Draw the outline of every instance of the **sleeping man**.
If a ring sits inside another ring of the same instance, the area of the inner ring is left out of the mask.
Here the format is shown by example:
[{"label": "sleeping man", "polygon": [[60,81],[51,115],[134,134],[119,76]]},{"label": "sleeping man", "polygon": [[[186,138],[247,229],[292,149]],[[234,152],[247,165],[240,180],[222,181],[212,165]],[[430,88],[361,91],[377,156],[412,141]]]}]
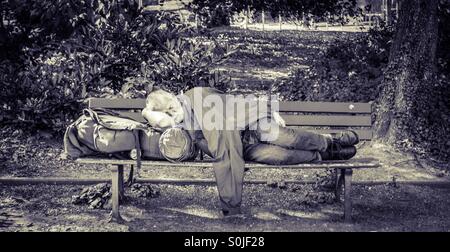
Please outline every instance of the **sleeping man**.
[{"label": "sleeping man", "polygon": [[335,134],[320,134],[300,129],[293,129],[285,127],[284,121],[277,112],[277,105],[276,101],[263,100],[250,97],[228,95],[216,89],[207,87],[195,87],[178,96],[160,89],[152,91],[147,97],[146,106],[141,113],[151,126],[159,128],[175,127],[181,127],[187,131],[198,147],[215,160],[214,171],[218,189],[222,212],[225,216],[239,214],[242,196],[242,189],[244,173],[244,160],[276,165],[285,165],[336,159],[350,159],[357,153],[354,145],[359,142],[357,134],[351,130]]}]

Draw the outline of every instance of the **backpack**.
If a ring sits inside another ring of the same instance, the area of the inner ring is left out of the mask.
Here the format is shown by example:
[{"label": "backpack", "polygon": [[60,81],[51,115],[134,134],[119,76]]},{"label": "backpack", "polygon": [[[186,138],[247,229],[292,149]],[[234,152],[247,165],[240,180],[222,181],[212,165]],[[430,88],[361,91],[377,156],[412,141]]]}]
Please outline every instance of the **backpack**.
[{"label": "backpack", "polygon": [[67,155],[73,158],[77,158],[82,156],[91,155],[95,153],[104,153],[109,154],[128,151],[137,148],[139,141],[139,131],[143,131],[147,130],[146,125],[128,118],[122,116],[114,111],[103,109],[83,109],[83,115],[67,128],[64,138],[65,151]]},{"label": "backpack", "polygon": [[139,132],[140,145],[141,149],[141,155],[143,158],[155,160],[164,160],[166,159],[160,150],[159,141],[161,137],[161,131],[150,127],[145,130]]},{"label": "backpack", "polygon": [[[166,129],[162,134],[163,129],[156,129],[134,120],[123,116],[114,111],[105,109],[83,109],[83,115],[79,118],[67,128],[64,137],[64,146],[66,155],[74,159],[79,157],[90,156],[101,153],[106,154],[111,154],[115,157],[120,159],[127,158],[138,159],[136,150],[140,149],[139,158],[143,158],[156,160],[183,161],[196,156],[196,149],[187,132],[179,128],[172,128]],[[165,134],[164,141],[160,141],[163,134]],[[162,145],[164,152],[160,151]]]}]

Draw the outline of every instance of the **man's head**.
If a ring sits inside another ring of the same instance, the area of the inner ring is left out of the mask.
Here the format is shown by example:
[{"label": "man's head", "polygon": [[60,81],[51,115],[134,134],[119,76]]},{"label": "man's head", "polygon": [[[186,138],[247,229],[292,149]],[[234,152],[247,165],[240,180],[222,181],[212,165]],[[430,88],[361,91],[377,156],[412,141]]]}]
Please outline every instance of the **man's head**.
[{"label": "man's head", "polygon": [[174,119],[175,123],[179,123],[183,120],[184,114],[183,109],[181,104],[177,97],[173,94],[169,92],[160,89],[156,89],[158,90],[153,91],[147,96],[146,105],[146,109],[153,111],[161,112],[165,113]]}]

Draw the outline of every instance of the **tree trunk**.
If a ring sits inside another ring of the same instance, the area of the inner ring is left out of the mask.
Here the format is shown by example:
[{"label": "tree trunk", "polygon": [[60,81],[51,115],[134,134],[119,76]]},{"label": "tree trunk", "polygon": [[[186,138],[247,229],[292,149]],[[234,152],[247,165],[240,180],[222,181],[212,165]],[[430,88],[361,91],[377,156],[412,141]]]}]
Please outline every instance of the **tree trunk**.
[{"label": "tree trunk", "polygon": [[378,138],[388,143],[419,144],[427,141],[433,129],[432,125],[442,128],[442,121],[439,121],[440,115],[439,110],[434,102],[436,93],[435,87],[436,73],[436,50],[438,38],[438,24],[437,13],[439,0],[404,0],[401,4],[397,29],[390,52],[389,63],[384,74],[380,98],[380,105],[377,116],[376,129],[376,134]]}]

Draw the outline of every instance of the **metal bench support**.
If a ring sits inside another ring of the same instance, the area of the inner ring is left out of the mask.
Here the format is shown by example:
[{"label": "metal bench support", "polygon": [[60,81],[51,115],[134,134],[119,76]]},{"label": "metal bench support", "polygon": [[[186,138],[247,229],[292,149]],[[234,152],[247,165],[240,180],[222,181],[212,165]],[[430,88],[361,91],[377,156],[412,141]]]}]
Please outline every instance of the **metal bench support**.
[{"label": "metal bench support", "polygon": [[343,169],[344,177],[344,218],[345,222],[351,222],[352,207],[351,194],[351,188],[352,176],[353,172],[352,169]]},{"label": "metal bench support", "polygon": [[118,165],[118,179],[119,197],[119,201],[122,202],[123,202],[125,197],[124,192],[124,165]]},{"label": "metal bench support", "polygon": [[344,177],[344,171],[345,170],[336,168],[335,171],[335,191],[335,200],[336,202],[340,202],[341,195],[341,191],[343,183]]}]

